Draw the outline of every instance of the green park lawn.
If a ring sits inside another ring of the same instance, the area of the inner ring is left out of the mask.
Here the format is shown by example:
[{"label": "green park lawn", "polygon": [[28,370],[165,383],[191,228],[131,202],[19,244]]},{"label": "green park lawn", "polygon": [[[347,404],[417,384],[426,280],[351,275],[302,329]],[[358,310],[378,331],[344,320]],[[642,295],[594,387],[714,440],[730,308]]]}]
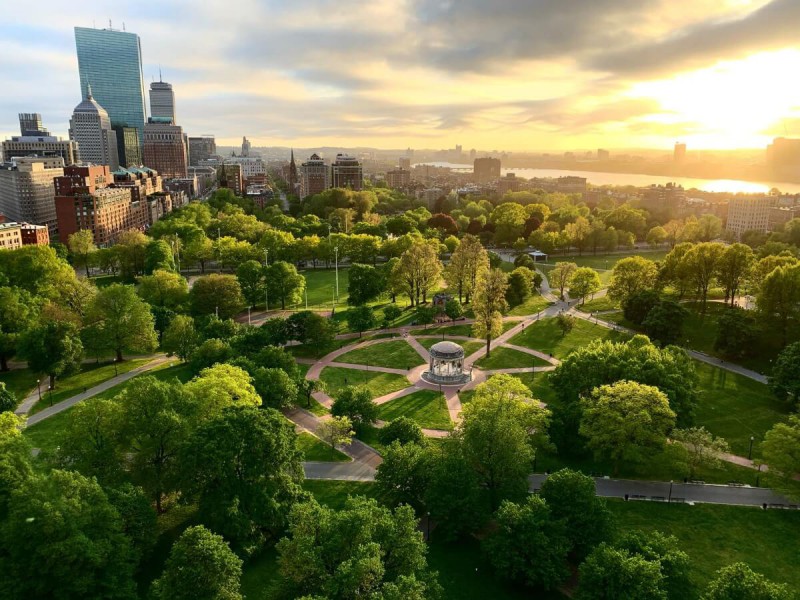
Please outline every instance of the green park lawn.
[{"label": "green park lawn", "polygon": [[509,311],[505,313],[508,316],[525,316],[535,314],[547,308],[551,304],[546,300],[537,292],[529,297],[526,301],[516,306],[512,307]]},{"label": "green park lawn", "polygon": [[450,341],[459,345],[465,350],[465,356],[469,356],[476,351],[483,347],[485,343],[481,341],[468,341],[446,337],[444,339],[441,337],[422,337],[414,336],[422,346],[429,350],[432,346],[441,341]]},{"label": "green park lawn", "polygon": [[[299,272],[306,278],[306,285],[309,309],[330,309],[335,294],[336,284],[336,269],[307,269]],[[339,305],[346,305],[348,297],[349,272],[347,268],[339,268],[338,272],[339,288]]]},{"label": "green park lawn", "polygon": [[[553,389],[549,382],[549,372],[542,373],[521,373],[509,375],[522,381],[531,391],[534,398],[548,405],[553,405],[558,402]],[[460,392],[459,398],[463,406],[470,402],[474,394],[474,389]],[[494,376],[490,374],[489,379]]]},{"label": "green park lawn", "polygon": [[379,410],[379,420],[390,421],[402,416],[410,418],[423,428],[449,430],[452,426],[446,402],[443,395],[437,391],[431,390],[421,390],[380,405]]},{"label": "green park lawn", "polygon": [[395,340],[373,344],[352,350],[338,357],[337,362],[393,368],[408,369],[419,365],[425,362],[417,351],[405,340]]},{"label": "green park lawn", "polygon": [[6,384],[7,390],[13,392],[19,403],[23,401],[28,395],[31,392],[36,388],[38,376],[26,367],[22,369],[14,369],[4,372],[0,372],[0,381]]},{"label": "green park lawn", "polygon": [[547,366],[551,364],[535,356],[513,349],[500,346],[492,349],[489,357],[485,356],[478,360],[474,365],[480,368],[487,370],[511,368],[529,368],[533,366]]},{"label": "green park lawn", "polygon": [[299,450],[302,452],[306,461],[331,462],[346,462],[351,460],[348,456],[336,449],[331,447],[312,434],[306,432],[302,432],[298,434],[297,442]]},{"label": "green park lawn", "polygon": [[578,307],[582,312],[590,312],[619,310],[619,305],[614,302],[606,295],[592,300],[588,300]]},{"label": "green park lawn", "polygon": [[800,512],[775,510],[763,511],[757,508],[701,504],[695,506],[613,500],[608,504],[621,531],[636,529],[647,531],[657,530],[677,537],[681,548],[689,555],[691,567],[691,580],[702,589],[713,577],[718,569],[738,561],[746,562],[756,571],[777,582],[786,583],[794,590],[800,589],[800,571],[797,567],[800,554]]},{"label": "green park lawn", "polygon": [[327,393],[334,399],[342,389],[349,385],[366,385],[374,398],[408,387],[410,383],[406,377],[395,374],[358,370],[336,367],[326,367],[321,372],[320,379],[326,384]]},{"label": "green park lawn", "polygon": [[84,389],[88,389],[100,384],[114,377],[119,374],[123,374],[150,362],[151,358],[128,360],[116,364],[116,370],[114,363],[84,363],[80,372],[60,379],[56,379],[55,389],[51,392],[43,393],[41,400],[32,407],[30,414],[34,414],[52,405],[84,392]]},{"label": "green park lawn", "polygon": [[548,318],[537,321],[515,336],[510,340],[511,344],[523,346],[550,354],[558,358],[563,358],[575,349],[582,347],[596,339],[608,339],[614,341],[621,341],[629,338],[626,334],[608,329],[581,319],[576,319],[574,329],[565,336],[559,327],[555,318]]}]

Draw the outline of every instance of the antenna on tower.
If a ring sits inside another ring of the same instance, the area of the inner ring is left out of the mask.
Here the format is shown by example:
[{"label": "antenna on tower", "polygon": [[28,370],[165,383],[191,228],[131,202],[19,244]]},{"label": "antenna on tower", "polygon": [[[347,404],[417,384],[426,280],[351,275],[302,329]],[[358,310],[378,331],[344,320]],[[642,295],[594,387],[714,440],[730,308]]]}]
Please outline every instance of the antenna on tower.
[{"label": "antenna on tower", "polygon": [[126,31],[125,26],[125,21],[124,23],[123,21],[122,26],[123,31]]},{"label": "antenna on tower", "polygon": [[112,29],[112,21],[109,17],[109,29]]},{"label": "antenna on tower", "polygon": [[159,78],[160,82],[163,82],[162,74],[161,72],[161,68],[159,64]]}]

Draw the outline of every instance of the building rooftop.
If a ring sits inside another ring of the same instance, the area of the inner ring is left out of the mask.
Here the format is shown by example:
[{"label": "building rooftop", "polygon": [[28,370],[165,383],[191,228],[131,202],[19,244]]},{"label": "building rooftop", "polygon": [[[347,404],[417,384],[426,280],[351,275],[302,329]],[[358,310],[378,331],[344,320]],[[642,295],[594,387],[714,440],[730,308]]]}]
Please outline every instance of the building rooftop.
[{"label": "building rooftop", "polygon": [[430,349],[431,356],[445,358],[455,358],[464,356],[464,349],[459,345],[450,341],[441,341],[433,345]]}]

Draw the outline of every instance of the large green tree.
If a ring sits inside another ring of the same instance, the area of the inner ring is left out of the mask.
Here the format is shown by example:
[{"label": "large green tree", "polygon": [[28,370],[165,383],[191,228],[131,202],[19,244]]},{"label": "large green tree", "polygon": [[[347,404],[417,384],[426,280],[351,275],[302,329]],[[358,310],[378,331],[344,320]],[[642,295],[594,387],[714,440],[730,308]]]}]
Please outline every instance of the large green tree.
[{"label": "large green tree", "polygon": [[797,597],[788,586],[772,582],[760,574],[753,571],[747,564],[739,562],[723,568],[717,571],[715,579],[711,581],[702,597],[702,600],[793,600]]},{"label": "large green tree", "polygon": [[3,572],[0,576],[0,596],[11,599],[44,598],[101,598],[133,600],[136,596],[133,576],[135,555],[130,541],[123,532],[123,521],[96,481],[73,472],[55,470],[48,473],[29,478],[12,493],[8,506],[8,514],[0,533],[0,545],[3,549]]},{"label": "large green tree", "polygon": [[289,512],[294,504],[305,497],[301,484],[303,480],[302,456],[297,447],[294,426],[275,410],[249,407],[231,407],[224,410],[220,416],[204,424],[194,433],[183,451],[182,470],[185,482],[182,488],[187,497],[198,499],[201,520],[211,529],[222,534],[243,554],[249,556],[258,552],[266,542],[280,532],[287,524]]},{"label": "large green tree", "polygon": [[190,292],[190,301],[192,314],[196,316],[207,315],[216,315],[221,319],[228,319],[237,315],[245,304],[244,298],[238,280],[233,275],[212,274],[198,277]]},{"label": "large green tree", "polygon": [[743,284],[749,276],[755,259],[752,249],[745,244],[737,243],[726,247],[716,264],[716,279],[725,291],[725,299],[732,306],[736,306],[736,299]]},{"label": "large green tree", "polygon": [[94,347],[102,348],[115,353],[117,362],[123,360],[123,352],[148,353],[156,349],[159,340],[154,328],[154,319],[148,305],[137,296],[132,286],[120,284],[113,284],[98,291],[87,312],[88,327],[84,332],[84,339],[92,338]]},{"label": "large green tree", "polygon": [[231,550],[227,542],[220,536],[201,526],[193,526],[184,531],[172,547],[162,575],[152,584],[152,596],[157,600],[242,600],[241,587],[242,561]]},{"label": "large green tree", "polygon": [[377,320],[374,311],[370,306],[365,305],[361,305],[350,308],[347,312],[346,317],[349,329],[359,332],[359,338],[364,331],[368,330],[377,326]]},{"label": "large green tree", "polygon": [[220,414],[224,408],[235,405],[257,407],[261,406],[262,400],[253,385],[251,376],[242,368],[229,364],[219,363],[202,370],[199,375],[184,385],[183,389],[194,398],[194,412],[196,421],[212,418]]},{"label": "large green tree", "polygon": [[364,386],[348,386],[341,390],[337,395],[331,408],[331,414],[335,416],[347,416],[351,421],[352,425],[357,432],[363,431],[364,427],[374,424],[378,417],[378,407],[372,400],[372,395],[369,389]]},{"label": "large green tree", "polygon": [[73,263],[78,268],[82,267],[85,269],[86,277],[90,278],[90,272],[89,268],[91,265],[93,257],[97,250],[97,247],[94,242],[94,233],[90,230],[80,230],[70,235],[67,242]]},{"label": "large green tree", "polygon": [[395,507],[405,503],[414,508],[417,514],[421,514],[425,506],[425,496],[430,480],[431,453],[423,443],[410,443],[402,444],[395,439],[388,447],[383,457],[383,461],[378,467],[375,479],[381,499],[390,506]]},{"label": "large green tree", "polygon": [[483,272],[477,282],[474,292],[472,306],[475,316],[475,321],[472,328],[475,336],[486,340],[486,357],[490,356],[491,346],[491,339],[498,336],[502,333],[502,314],[508,307],[505,296],[508,288],[508,279],[505,273],[498,269],[493,269]]},{"label": "large green tree", "polygon": [[240,264],[236,270],[236,277],[239,283],[243,297],[251,307],[263,300],[266,302],[266,293],[265,268],[257,261],[251,259]]},{"label": "large green tree", "polygon": [[612,270],[611,280],[608,290],[609,297],[624,307],[628,299],[634,294],[640,291],[654,288],[657,281],[658,268],[654,262],[639,256],[633,256],[622,259],[615,264]]},{"label": "large green tree", "polygon": [[178,273],[171,271],[159,269],[152,272],[153,274],[140,277],[137,292],[144,301],[155,307],[163,307],[173,310],[181,310],[184,306],[188,299],[189,289],[186,279]]},{"label": "large green tree", "polygon": [[769,378],[769,386],[774,395],[781,401],[791,406],[796,406],[800,397],[800,342],[796,342],[783,349],[776,360],[771,374]]},{"label": "large green tree", "polygon": [[177,315],[171,321],[164,333],[162,341],[162,347],[169,354],[178,356],[182,361],[186,362],[191,356],[197,346],[199,337],[194,325],[194,321],[191,317],[184,315]]},{"label": "large green tree", "polygon": [[581,400],[583,414],[579,431],[587,440],[587,445],[599,456],[608,458],[613,462],[616,475],[622,462],[641,462],[665,447],[667,435],[675,425],[675,414],[670,408],[668,398],[658,388],[629,381],[620,381],[614,384],[599,386],[587,397]]},{"label": "large green tree", "polygon": [[342,510],[337,511],[311,502],[296,504],[292,511],[288,536],[277,543],[279,570],[288,592],[295,597],[312,594],[323,597],[350,598],[368,597],[385,598],[437,598],[441,590],[435,576],[428,571],[425,546],[411,507],[401,506],[393,511],[378,505],[375,500],[362,497],[350,497]]},{"label": "large green tree", "polygon": [[449,262],[444,271],[444,278],[453,294],[457,294],[459,300],[469,303],[480,276],[489,269],[488,256],[479,239],[473,235],[467,234],[462,239],[459,245],[452,254]]},{"label": "large green tree", "polygon": [[22,434],[24,422],[22,418],[17,417],[13,412],[0,412],[0,522],[6,518],[8,501],[12,491],[20,487],[22,483],[32,476],[33,472],[31,464],[31,448],[26,438]]},{"label": "large green tree", "polygon": [[660,571],[663,576],[661,586],[665,593],[668,600],[681,600],[694,596],[694,587],[690,580],[691,563],[688,554],[681,549],[679,540],[673,536],[665,535],[657,531],[643,531],[636,530],[628,532],[615,543],[615,547],[628,553],[632,556],[639,556],[648,561],[657,562],[660,566]]},{"label": "large green tree", "polygon": [[[800,471],[800,415],[790,415],[786,423],[777,423],[766,435],[761,447],[764,460],[770,469],[770,477],[783,487],[791,488],[791,481]],[[793,496],[798,494],[795,492],[789,491]]]},{"label": "large green tree", "polygon": [[354,305],[363,305],[378,298],[384,292],[386,285],[382,270],[371,266],[357,263],[351,266],[348,271],[348,303]]},{"label": "large green tree", "polygon": [[800,318],[800,263],[790,266],[777,267],[765,277],[760,287],[757,297],[757,306],[766,320],[776,326],[780,332],[783,344],[787,343],[790,323]]},{"label": "large green tree", "polygon": [[18,354],[27,361],[30,368],[33,372],[48,374],[51,390],[55,385],[55,378],[79,371],[83,355],[83,347],[77,327],[69,322],[47,321],[25,330],[20,339],[18,345]]},{"label": "large green tree", "polygon": [[587,558],[580,567],[580,583],[576,598],[580,600],[617,600],[623,598],[642,600],[669,600],[663,588],[664,576],[661,572],[661,564],[657,561],[649,561],[639,555],[633,555],[624,550],[614,548],[602,543]]},{"label": "large green tree", "polygon": [[280,301],[282,309],[285,309],[287,303],[294,305],[299,304],[302,300],[306,285],[305,277],[297,273],[296,267],[292,264],[282,261],[278,261],[268,267],[265,274],[267,286],[272,297]]},{"label": "large green tree", "polygon": [[13,287],[0,287],[0,370],[9,371],[8,360],[15,355],[20,334],[32,324],[36,309],[32,296],[24,290]]},{"label": "large green tree", "polygon": [[598,273],[594,269],[587,267],[578,267],[572,274],[568,282],[570,297],[585,302],[586,297],[594,294],[603,286]]},{"label": "large green tree", "polygon": [[549,272],[548,277],[551,287],[559,290],[559,297],[562,301],[565,297],[564,293],[571,279],[578,268],[576,264],[572,262],[557,262],[554,268]]}]

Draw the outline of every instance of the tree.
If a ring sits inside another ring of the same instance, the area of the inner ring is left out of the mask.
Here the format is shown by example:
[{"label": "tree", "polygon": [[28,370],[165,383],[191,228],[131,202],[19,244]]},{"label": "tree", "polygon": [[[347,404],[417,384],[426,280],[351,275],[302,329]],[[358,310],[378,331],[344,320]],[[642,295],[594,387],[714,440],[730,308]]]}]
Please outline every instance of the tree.
[{"label": "tree", "polygon": [[793,600],[794,595],[788,586],[771,582],[762,575],[755,572],[746,564],[739,562],[723,568],[717,571],[716,577],[707,587],[701,600]]},{"label": "tree", "polygon": [[8,514],[0,535],[0,542],[4,550],[2,594],[5,598],[107,598],[130,600],[136,597],[133,575],[134,555],[130,541],[123,532],[122,520],[97,482],[74,472],[54,470],[47,474],[28,478],[12,493],[8,506]]},{"label": "tree", "polygon": [[462,443],[463,456],[472,467],[488,493],[490,510],[495,511],[502,499],[514,499],[524,497],[528,489],[527,477],[531,471],[536,449],[547,445],[547,429],[549,421],[549,411],[539,406],[533,399],[528,388],[518,379],[508,375],[497,375],[476,387],[472,401],[464,407],[461,423],[452,435]]},{"label": "tree", "polygon": [[714,349],[727,357],[740,359],[753,353],[759,336],[758,325],[753,312],[737,307],[730,307],[717,318],[717,336],[714,343]]},{"label": "tree", "polygon": [[528,216],[522,206],[516,203],[503,203],[496,207],[492,212],[490,216],[490,222],[495,226],[495,243],[499,245],[509,245],[522,235],[525,222]]},{"label": "tree", "polygon": [[242,369],[233,365],[220,363],[202,370],[199,375],[184,385],[184,390],[194,398],[193,408],[195,421],[212,418],[218,415],[226,408],[233,405],[259,407],[262,403],[261,398],[254,388],[250,375]]},{"label": "tree", "polygon": [[588,557],[580,567],[580,584],[576,598],[580,600],[615,600],[621,598],[628,598],[640,600],[668,600],[663,587],[664,576],[661,572],[661,564],[657,561],[649,561],[638,555],[632,555],[624,550],[614,548],[602,543]]},{"label": "tree", "polygon": [[534,273],[526,267],[517,267],[508,277],[508,288],[506,292],[506,299],[509,305],[516,306],[525,302],[532,295]]},{"label": "tree", "polygon": [[304,344],[316,349],[320,356],[325,353],[334,345],[337,328],[336,322],[311,311],[301,311],[290,316],[286,321],[286,327],[289,333],[289,338],[299,341]]},{"label": "tree", "polygon": [[145,249],[144,270],[144,274],[151,274],[157,270],[174,271],[175,267],[174,259],[172,250],[168,243],[164,240],[152,240],[147,245]]},{"label": "tree", "polygon": [[141,488],[127,482],[115,487],[106,487],[104,490],[111,504],[117,511],[122,521],[123,532],[131,541],[137,565],[143,558],[147,557],[157,542],[159,534],[157,516],[149,499]]},{"label": "tree", "polygon": [[185,259],[188,263],[200,263],[201,273],[205,274],[205,266],[206,262],[211,260],[214,256],[214,246],[212,240],[204,235],[191,239],[186,246],[183,255]]},{"label": "tree", "polygon": [[548,505],[542,498],[530,495],[524,503],[517,504],[507,501],[503,502],[496,514],[497,528],[482,544],[495,571],[504,579],[539,589],[553,590],[569,576],[566,560],[569,547],[564,523],[553,516]]},{"label": "tree", "polygon": [[336,445],[346,445],[350,443],[354,435],[351,422],[348,417],[343,416],[339,417],[333,417],[320,423],[316,431],[317,436],[322,440],[330,445],[333,450]]},{"label": "tree", "polygon": [[578,268],[576,264],[571,262],[558,262],[554,268],[550,271],[549,278],[551,286],[559,290],[559,298],[563,301],[565,298],[564,291],[568,286],[571,278],[573,274]]},{"label": "tree", "polygon": [[191,317],[184,315],[177,315],[172,320],[164,333],[162,341],[162,347],[168,354],[177,356],[185,363],[192,355],[198,343],[198,335],[195,328],[194,321]]},{"label": "tree", "polygon": [[393,441],[388,447],[384,455],[384,460],[378,467],[375,479],[380,496],[387,505],[394,507],[404,504],[411,506],[419,515],[425,507],[425,495],[430,478],[430,456],[425,446],[415,443],[401,444],[397,441]]},{"label": "tree", "polygon": [[306,284],[305,277],[298,274],[296,267],[292,264],[282,261],[278,261],[269,266],[266,271],[266,281],[269,291],[274,297],[280,299],[282,309],[286,309],[286,304],[297,304],[301,302]]},{"label": "tree", "polygon": [[18,402],[14,393],[7,389],[5,382],[0,382],[0,413],[12,411],[17,407]]},{"label": "tree", "polygon": [[777,267],[764,278],[757,297],[758,308],[767,319],[777,324],[782,334],[782,341],[785,346],[787,340],[790,321],[795,320],[800,316],[800,263],[792,266]]},{"label": "tree", "polygon": [[206,340],[194,348],[191,354],[191,367],[194,372],[199,372],[204,369],[219,363],[225,363],[231,360],[233,353],[232,349],[229,343],[223,340],[215,338],[211,338]]},{"label": "tree", "polygon": [[401,256],[399,262],[393,267],[392,276],[398,280],[409,297],[411,306],[427,303],[427,293],[433,286],[437,286],[443,269],[438,257],[438,240],[417,240]]},{"label": "tree", "polygon": [[444,311],[447,317],[451,319],[453,323],[464,315],[464,310],[462,305],[460,301],[454,298],[450,298],[450,299],[446,301]]},{"label": "tree", "polygon": [[624,318],[637,325],[642,325],[647,316],[650,312],[661,300],[661,296],[659,292],[653,289],[644,289],[630,295],[626,300],[623,306]]},{"label": "tree", "polygon": [[32,323],[35,312],[35,307],[32,296],[26,291],[15,287],[0,287],[0,370],[9,371],[8,359],[15,355],[20,334]]},{"label": "tree", "polygon": [[311,398],[314,392],[319,391],[326,391],[326,385],[320,380],[312,380],[299,377],[296,381],[298,396],[303,396],[306,401],[305,408],[311,408]]},{"label": "tree", "polygon": [[[696,244],[683,256],[682,261],[700,299],[702,307],[702,313],[705,315],[708,291],[719,270],[719,266],[727,247],[720,243],[705,242],[705,243]],[[734,271],[728,268],[728,285],[738,285],[739,277],[736,284],[730,273]]]},{"label": "tree", "polygon": [[688,311],[675,301],[668,299],[661,299],[649,312],[642,323],[645,333],[653,340],[664,346],[675,344],[680,338],[684,321],[688,315]]},{"label": "tree", "polygon": [[264,267],[257,261],[251,259],[240,264],[236,270],[236,277],[240,287],[243,296],[250,306],[252,307],[264,299],[266,303],[266,289]]},{"label": "tree", "polygon": [[369,265],[357,264],[353,264],[348,271],[348,303],[356,306],[365,304],[378,298],[383,292],[385,288],[385,281],[381,270]]},{"label": "tree", "polygon": [[341,511],[321,506],[314,501],[295,505],[292,511],[288,535],[277,543],[279,572],[291,597],[314,594],[324,597],[349,598],[369,597],[398,599],[403,598],[417,599],[438,597],[441,591],[435,576],[427,571],[426,549],[411,507],[401,506],[393,511],[379,505],[375,500],[362,497],[349,497]]},{"label": "tree", "polygon": [[693,427],[685,429],[674,429],[671,435],[672,439],[685,447],[687,451],[687,464],[689,471],[688,477],[693,480],[699,467],[718,468],[721,464],[720,455],[729,451],[729,446],[723,438],[716,437],[703,427]]},{"label": "tree", "polygon": [[790,415],[787,422],[774,425],[772,429],[767,432],[761,447],[764,460],[770,469],[770,477],[774,477],[777,482],[786,485],[800,470],[800,415]]},{"label": "tree", "polygon": [[784,348],[778,356],[769,379],[769,386],[772,392],[779,400],[790,405],[796,405],[800,399],[800,342],[796,342]]},{"label": "tree", "polygon": [[439,213],[433,215],[427,222],[428,227],[439,229],[446,233],[450,234],[457,233],[458,227],[454,219],[448,214]]},{"label": "tree", "polygon": [[668,234],[664,227],[656,226],[651,228],[646,237],[647,243],[651,246],[657,246],[664,243],[668,239]]},{"label": "tree", "polygon": [[384,327],[390,327],[402,313],[402,309],[394,304],[390,304],[385,306],[383,310],[384,316]]},{"label": "tree", "polygon": [[162,575],[153,583],[152,596],[159,600],[241,600],[240,582],[242,570],[242,562],[231,550],[223,538],[202,526],[194,526],[185,530],[172,547]]},{"label": "tree", "polygon": [[180,310],[188,299],[189,291],[188,284],[185,278],[177,272],[158,269],[150,275],[141,277],[137,291],[140,297],[151,306],[164,307],[174,310]]},{"label": "tree", "polygon": [[295,503],[306,497],[300,485],[304,479],[301,454],[297,447],[294,426],[275,410],[236,406],[227,408],[216,418],[202,425],[192,435],[182,453],[183,490],[187,497],[198,499],[200,518],[205,525],[225,536],[242,555],[251,556],[258,552],[266,542],[285,528],[290,510]]},{"label": "tree", "polygon": [[0,519],[5,520],[8,506],[8,502],[12,492],[20,487],[22,483],[33,475],[33,469],[31,463],[31,448],[26,438],[21,434],[24,427],[24,420],[13,413],[7,411],[0,413]]},{"label": "tree", "polygon": [[693,586],[690,580],[690,560],[688,555],[679,548],[679,540],[673,536],[668,536],[656,531],[641,531],[635,530],[627,532],[616,544],[616,548],[627,552],[632,556],[638,556],[650,562],[657,562],[660,566],[660,571],[663,576],[661,586],[669,600],[680,600],[693,596]]},{"label": "tree", "polygon": [[128,230],[120,233],[117,237],[115,247],[119,257],[120,267],[122,277],[127,281],[133,281],[136,276],[144,273],[146,249],[150,241],[148,237],[140,231],[134,230]]},{"label": "tree", "polygon": [[89,267],[92,262],[93,257],[97,251],[97,247],[94,242],[94,233],[90,230],[79,230],[69,236],[67,241],[72,260],[76,267],[84,267],[87,279],[90,277]]},{"label": "tree", "polygon": [[95,338],[99,346],[115,353],[117,361],[123,361],[123,352],[150,353],[157,347],[158,341],[152,314],[147,304],[136,295],[133,287],[120,284],[113,284],[98,292],[87,312],[87,319],[90,324],[85,335]]},{"label": "tree", "polygon": [[268,406],[276,409],[287,408],[296,404],[298,393],[298,387],[295,381],[285,370],[278,368],[258,367],[252,373],[254,387],[262,400],[262,406]]},{"label": "tree", "polygon": [[418,305],[414,315],[414,324],[425,325],[433,323],[439,310],[434,306],[428,306]]},{"label": "tree", "polygon": [[612,270],[611,282],[608,289],[608,296],[614,301],[624,306],[629,298],[640,291],[654,288],[657,280],[658,269],[655,263],[640,256],[632,256],[620,260],[614,266]]},{"label": "tree", "polygon": [[359,339],[363,332],[377,326],[377,321],[373,309],[365,305],[351,307],[346,313],[346,317],[349,329],[359,332]]},{"label": "tree", "polygon": [[562,332],[562,337],[566,336],[566,335],[572,331],[574,327],[576,322],[576,318],[572,315],[567,313],[560,313],[556,319],[558,327]]},{"label": "tree", "polygon": [[477,283],[473,299],[473,309],[475,316],[475,321],[473,325],[474,336],[486,339],[487,357],[490,356],[491,346],[491,338],[499,336],[502,332],[502,312],[507,309],[507,303],[505,297],[508,286],[507,276],[499,269],[494,269],[484,272]]},{"label": "tree", "polygon": [[581,267],[574,270],[568,282],[569,290],[569,294],[571,298],[579,299],[584,303],[587,296],[592,295],[602,288],[602,284],[598,273],[594,269],[587,267]]},{"label": "tree", "polygon": [[622,461],[631,462],[640,462],[664,448],[667,435],[675,425],[676,414],[671,410],[667,396],[655,387],[624,380],[613,384],[601,386],[592,391],[590,396],[581,400],[583,415],[580,426],[580,432],[587,440],[587,445],[599,456],[606,457],[613,461],[616,474]]},{"label": "tree", "polygon": [[731,306],[735,306],[736,298],[743,283],[749,275],[754,263],[754,255],[752,249],[744,244],[739,243],[725,247],[716,265],[716,278],[725,291],[725,301],[730,300]]},{"label": "tree", "polygon": [[378,436],[381,443],[388,446],[396,441],[403,445],[413,443],[420,445],[424,445],[425,437],[421,429],[417,423],[408,417],[401,416],[385,424],[387,425],[379,430]]},{"label": "tree", "polygon": [[348,386],[341,390],[337,396],[331,408],[331,414],[338,417],[343,416],[348,418],[356,432],[362,431],[366,425],[371,425],[378,419],[378,407],[372,400],[372,396],[369,389],[363,386]]},{"label": "tree", "polygon": [[77,328],[74,324],[67,322],[48,321],[30,328],[23,333],[18,343],[18,354],[27,361],[30,369],[35,372],[48,375],[50,388],[54,388],[56,378],[65,375],[79,371],[83,355],[83,348]]},{"label": "tree", "polygon": [[597,497],[595,482],[591,477],[569,469],[563,469],[552,474],[542,483],[540,494],[550,508],[553,518],[563,520],[566,525],[566,534],[569,541],[569,550],[579,559],[583,559],[594,547],[610,538],[613,530],[612,517],[604,499]]},{"label": "tree", "polygon": [[453,294],[457,294],[459,300],[469,303],[480,275],[489,269],[488,255],[477,237],[467,234],[462,239],[460,244],[453,253],[447,266],[444,271],[444,278]]},{"label": "tree", "polygon": [[196,316],[216,314],[221,319],[231,318],[238,314],[245,302],[238,280],[233,275],[211,274],[197,278],[190,292],[191,313]]}]

